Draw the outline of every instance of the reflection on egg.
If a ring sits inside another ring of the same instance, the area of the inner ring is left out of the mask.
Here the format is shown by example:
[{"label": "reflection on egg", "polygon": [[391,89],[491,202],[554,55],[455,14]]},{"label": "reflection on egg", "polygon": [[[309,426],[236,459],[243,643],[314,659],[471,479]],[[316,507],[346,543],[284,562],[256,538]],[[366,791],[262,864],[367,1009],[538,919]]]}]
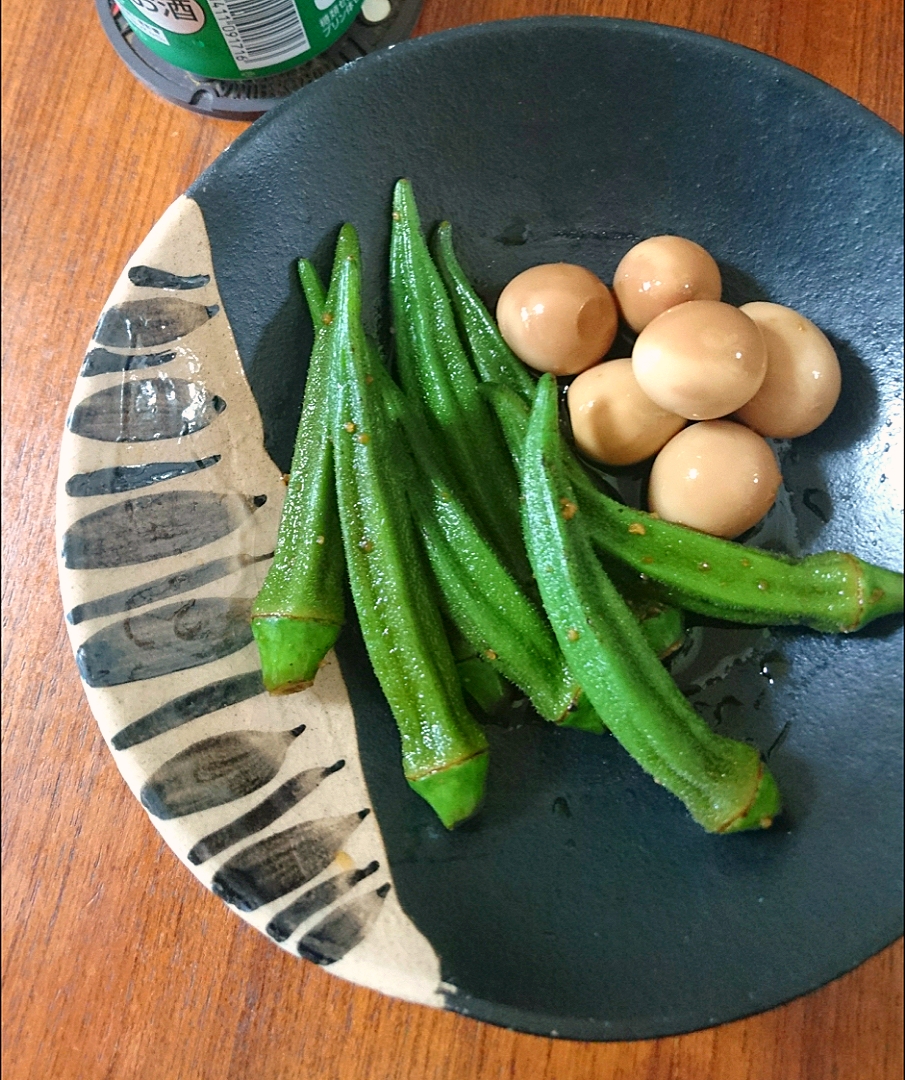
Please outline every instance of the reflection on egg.
[{"label": "reflection on egg", "polygon": [[664,519],[716,536],[734,538],[756,524],[773,505],[782,478],[772,450],[763,438],[745,426],[728,420],[713,420],[690,425],[668,442],[655,459],[649,482],[648,499],[650,510]]},{"label": "reflection on egg", "polygon": [[642,390],[661,407],[689,419],[703,420],[721,417],[733,412],[750,400],[760,387],[765,377],[767,362],[766,348],[758,326],[738,308],[717,301],[697,300],[678,305],[658,316],[639,334],[632,352],[633,371]]},{"label": "reflection on egg", "polygon": [[767,372],[761,388],[736,414],[736,418],[764,436],[776,438],[793,438],[811,432],[827,418],[837,402],[841,387],[841,374],[838,359],[830,342],[814,323],[790,308],[773,303],[755,302],[743,305],[740,309],[760,327],[767,351]]},{"label": "reflection on egg", "polygon": [[574,440],[579,449],[590,458],[603,463],[616,466],[635,464],[652,456],[686,424],[685,419],[663,409],[643,393],[633,374],[631,359],[617,359],[593,366],[577,376],[568,389],[568,403]]},{"label": "reflection on egg", "polygon": [[601,359],[614,340],[618,323],[616,304],[607,288],[590,270],[564,262],[532,267],[513,278],[500,295],[496,310],[497,321],[503,338],[518,357],[535,370],[562,375],[579,373]]},{"label": "reflection on egg", "polygon": [[664,235],[648,238],[629,250],[618,265],[614,278],[613,289],[624,319],[634,331],[640,331],[659,315],[673,306],[692,300],[720,300],[722,287],[720,271],[713,257],[700,245],[679,236]]}]

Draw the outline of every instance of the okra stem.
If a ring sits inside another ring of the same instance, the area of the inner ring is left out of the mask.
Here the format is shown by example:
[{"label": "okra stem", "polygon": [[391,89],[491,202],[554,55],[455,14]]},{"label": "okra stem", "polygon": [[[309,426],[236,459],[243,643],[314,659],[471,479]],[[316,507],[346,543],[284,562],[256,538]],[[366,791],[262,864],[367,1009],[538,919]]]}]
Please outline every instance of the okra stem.
[{"label": "okra stem", "polygon": [[769,826],[781,807],[775,782],[753,746],[716,735],[693,710],[645,640],[636,621],[596,559],[563,460],[558,421],[555,380],[548,375],[541,378],[524,448],[522,467],[525,540],[545,606],[566,657],[617,740],[645,770],[683,802],[695,820],[709,831],[720,833]]},{"label": "okra stem", "polygon": [[335,271],[336,293],[333,327],[341,347],[334,352],[338,405],[332,414],[338,502],[351,589],[369,657],[396,721],[400,736],[404,772],[409,785],[434,808],[444,825],[451,827],[473,814],[482,800],[487,764],[487,738],[465,706],[453,658],[432,593],[405,496],[397,478],[398,438],[395,424],[387,413],[361,323],[360,273],[357,239],[351,226],[342,227],[351,251]]}]

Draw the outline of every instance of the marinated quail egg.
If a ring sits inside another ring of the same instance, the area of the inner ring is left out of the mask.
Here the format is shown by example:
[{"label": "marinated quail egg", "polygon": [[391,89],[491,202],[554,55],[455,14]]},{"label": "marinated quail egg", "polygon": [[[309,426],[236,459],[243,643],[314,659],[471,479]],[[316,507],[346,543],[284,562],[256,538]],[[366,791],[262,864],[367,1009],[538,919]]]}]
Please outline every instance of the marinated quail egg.
[{"label": "marinated quail egg", "polygon": [[735,307],[718,301],[694,300],[670,308],[647,325],[638,336],[632,352],[633,372],[643,392],[664,409],[693,420],[713,419],[728,415],[749,401],[761,386],[766,372],[767,354],[761,332],[752,319]]},{"label": "marinated quail egg", "polygon": [[497,320],[501,334],[514,353],[525,363],[536,370],[560,375],[577,374],[600,360],[613,342],[618,324],[616,305],[607,287],[590,271],[580,266],[564,263],[534,266],[513,278],[500,295],[496,310]]},{"label": "marinated quail egg", "polygon": [[618,265],[614,278],[613,290],[623,317],[633,330],[640,331],[659,315],[670,308],[686,301],[697,300],[720,301],[722,287],[720,271],[715,260],[705,249],[693,241],[678,236],[664,235],[647,238],[629,250]]},{"label": "marinated quail egg", "polygon": [[767,351],[767,369],[765,379],[757,393],[736,412],[736,418],[760,434],[771,438],[791,438],[807,434],[820,425],[831,413],[839,397],[841,386],[841,371],[835,351],[826,337],[814,323],[790,308],[775,303],[753,302],[743,305],[740,309],[759,326]]},{"label": "marinated quail egg", "polygon": [[711,420],[688,426],[666,444],[655,459],[649,481],[648,500],[650,509],[664,519],[716,536],[734,538],[756,524],[773,505],[782,478],[772,450],[765,440],[747,427],[729,420]]},{"label": "marinated quail egg", "polygon": [[567,397],[573,436],[577,447],[587,456],[602,463],[618,466],[634,464],[652,456],[687,423],[685,419],[663,409],[643,393],[634,376],[631,359],[616,359],[596,365],[579,374],[570,385]]}]

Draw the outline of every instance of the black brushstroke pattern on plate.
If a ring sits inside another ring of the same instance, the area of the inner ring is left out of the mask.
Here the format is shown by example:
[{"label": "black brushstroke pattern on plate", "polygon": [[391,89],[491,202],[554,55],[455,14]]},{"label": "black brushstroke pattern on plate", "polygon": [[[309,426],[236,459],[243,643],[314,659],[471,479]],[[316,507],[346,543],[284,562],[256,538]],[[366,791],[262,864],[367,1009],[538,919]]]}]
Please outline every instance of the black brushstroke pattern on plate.
[{"label": "black brushstroke pattern on plate", "polygon": [[65,617],[72,626],[99,617],[137,609],[166,598],[198,588],[213,581],[237,572],[249,565],[272,557],[272,553],[257,556],[242,554],[219,558],[146,583],[137,588],[132,588],[77,605]]},{"label": "black brushstroke pattern on plate", "polygon": [[188,692],[170,701],[132,722],[118,732],[110,742],[115,750],[125,750],[140,744],[201,717],[257,696],[266,691],[260,669],[222,679]]},{"label": "black brushstroke pattern on plate", "polygon": [[297,736],[297,731],[269,731],[237,730],[213,736],[192,744],[162,764],[141,787],[140,798],[146,810],[159,819],[169,820],[212,808],[248,795],[270,782],[278,773],[289,749]]},{"label": "black brushstroke pattern on plate", "polygon": [[252,600],[241,598],[200,598],[166,605],[107,626],[88,638],[77,650],[76,658],[81,676],[91,687],[110,687],[170,674],[212,662],[242,649],[253,641],[249,620]]},{"label": "black brushstroke pattern on plate", "polygon": [[103,313],[92,336],[99,346],[135,349],[152,348],[178,340],[204,324],[220,310],[218,305],[207,306],[175,297],[156,297],[122,302],[107,308]]},{"label": "black brushstroke pattern on plate", "polygon": [[212,395],[204,385],[183,379],[160,376],[152,379],[130,380],[97,392],[79,402],[72,411],[67,426],[75,434],[102,442],[141,442],[158,441],[189,436],[209,426],[226,407],[226,402],[217,395]]},{"label": "black brushstroke pattern on plate", "polygon": [[145,265],[136,265],[129,268],[128,273],[129,282],[138,287],[181,290],[190,290],[200,288],[209,283],[211,277],[207,274],[187,275],[179,275],[166,270]]},{"label": "black brushstroke pattern on plate", "polygon": [[62,548],[63,563],[69,569],[99,569],[140,564],[189,552],[218,540],[238,528],[267,500],[265,495],[252,496],[197,490],[178,490],[137,497],[106,506],[74,522],[64,533]]},{"label": "black brushstroke pattern on plate", "polygon": [[81,377],[88,377],[115,372],[126,372],[154,367],[167,363],[175,359],[177,353],[173,351],[154,353],[132,354],[117,353],[102,347],[90,349],[85,358],[80,373]]},{"label": "black brushstroke pattern on plate", "polygon": [[211,467],[221,461],[221,455],[215,454],[202,459],[174,462],[152,462],[147,464],[130,466],[122,465],[98,469],[90,472],[75,474],[66,481],[65,488],[66,494],[75,498],[118,494],[140,489]]},{"label": "black brushstroke pattern on plate", "polygon": [[314,791],[324,779],[343,768],[346,763],[341,759],[330,767],[308,769],[289,779],[254,808],[233,821],[198,841],[189,852],[187,858],[189,862],[198,865],[236,843],[253,835],[277,820]]},{"label": "black brushstroke pattern on plate", "polygon": [[370,811],[365,809],[356,813],[302,823],[250,845],[229,859],[215,874],[211,886],[212,890],[225,901],[241,911],[252,911],[302,886],[328,867],[346,840]]},{"label": "black brushstroke pattern on plate", "polygon": [[362,869],[356,869],[335,875],[301,895],[293,903],[273,917],[266,927],[266,932],[274,941],[281,942],[286,941],[303,922],[347,893],[360,881],[377,871],[380,864],[375,860]]},{"label": "black brushstroke pattern on plate", "polygon": [[325,919],[306,933],[298,942],[297,949],[300,956],[322,966],[327,966],[338,961],[362,941],[381,910],[384,900],[390,889],[390,884],[386,883],[377,889],[361,897],[348,902],[328,914]]}]

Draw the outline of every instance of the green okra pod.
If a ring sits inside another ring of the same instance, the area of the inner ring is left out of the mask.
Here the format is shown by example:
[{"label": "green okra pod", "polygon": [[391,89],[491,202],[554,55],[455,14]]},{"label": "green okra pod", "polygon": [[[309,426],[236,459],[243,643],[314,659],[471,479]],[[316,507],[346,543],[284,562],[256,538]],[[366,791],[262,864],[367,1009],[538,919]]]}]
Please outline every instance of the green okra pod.
[{"label": "green okra pod", "polygon": [[[465,638],[454,624],[447,623],[447,632],[452,648],[461,685],[465,694],[487,715],[496,715],[508,706],[512,699],[512,688],[496,668],[478,656],[480,648]],[[299,259],[299,272],[312,321],[316,328],[323,327],[322,317],[325,309],[326,293],[316,269],[308,259]],[[393,394],[391,402],[385,403],[394,410],[399,410],[401,395]],[[373,370],[380,372],[384,370],[380,361],[372,358]],[[393,390],[388,374],[382,382],[384,390]]]},{"label": "green okra pod", "polygon": [[900,573],[867,563],[848,553],[831,551],[813,554],[797,560],[694,531],[622,505],[583,480],[576,484],[576,497],[588,521],[595,545],[607,558],[619,560],[656,584],[664,600],[701,615],[752,625],[804,625],[823,632],[851,632],[884,615],[903,611],[903,579]]},{"label": "green okra pod", "polygon": [[617,740],[646,771],[681,800],[697,822],[710,832],[723,833],[769,826],[781,807],[778,790],[758,751],[750,745],[717,735],[694,711],[648,645],[636,621],[596,559],[565,465],[559,431],[555,381],[549,375],[540,380],[522,456],[525,540],[545,606],[564,653]]},{"label": "green okra pod", "polygon": [[[797,560],[701,533],[617,502],[601,491],[567,450],[564,464],[595,548],[606,563],[621,562],[657,586],[658,601],[707,617],[751,625],[803,625],[825,632],[851,632],[884,615],[903,611],[903,574],[876,566],[843,552],[822,552]],[[527,412],[517,396],[503,387],[489,386],[483,390],[493,404],[514,457],[518,460],[527,428]]]},{"label": "green okra pod", "polygon": [[330,308],[338,347],[332,352],[337,388],[337,408],[331,412],[338,503],[350,585],[369,658],[396,720],[400,736],[404,772],[409,785],[431,805],[445,826],[451,827],[473,814],[482,800],[487,764],[487,738],[465,706],[454,661],[425,568],[404,492],[397,477],[398,435],[379,386],[373,350],[368,345],[361,324],[360,272],[357,239],[351,226],[344,226],[340,237],[350,250],[335,271],[336,301]]},{"label": "green okra pod", "polygon": [[396,344],[396,365],[402,387],[411,400],[418,403],[428,421],[443,437],[445,457],[470,509],[521,585],[530,589],[530,572],[518,529],[518,485],[512,462],[490,407],[478,392],[479,381],[461,342],[449,298],[423,236],[418,212],[409,181],[400,179],[394,190],[390,250],[390,285]]},{"label": "green okra pod", "polygon": [[461,501],[429,429],[413,409],[398,410],[411,458],[406,487],[414,518],[449,619],[466,639],[476,645],[484,661],[520,689],[530,700],[539,714],[554,723],[599,733],[606,729],[567,665],[544,612],[518,586]]},{"label": "green okra pod", "polygon": [[326,310],[327,292],[319,275],[312,262],[304,257],[297,260],[297,267],[299,278],[305,297],[315,334],[325,325],[329,325],[333,318],[329,316],[325,324],[323,317]]},{"label": "green okra pod", "polygon": [[[607,569],[615,572],[615,583],[638,621],[649,644],[662,660],[680,648],[684,638],[685,622],[682,610],[667,603],[662,595],[651,597],[645,581],[614,560],[607,560]],[[529,410],[517,393],[505,385],[487,383],[482,388],[482,393],[491,401],[504,433],[513,458],[520,467],[529,420]],[[586,483],[594,486],[574,456],[564,446],[564,466],[574,484]]]},{"label": "green okra pod", "polygon": [[496,669],[476,655],[456,660],[456,666],[463,692],[467,701],[471,701],[487,718],[502,715],[513,703],[513,691],[511,686]]},{"label": "green okra pod", "polygon": [[452,241],[452,228],[449,222],[442,222],[435,231],[433,243],[434,259],[444,281],[463,340],[467,343],[472,360],[481,380],[486,383],[500,383],[510,387],[529,405],[533,401],[536,382],[525,365],[513,353],[502,337],[496,323],[471,285],[456,256]]},{"label": "green okra pod", "polygon": [[[345,566],[335,492],[333,454],[329,436],[330,387],[328,370],[335,339],[328,327],[315,320],[315,335],[289,478],[272,564],[253,606],[251,624],[258,647],[264,684],[271,693],[289,693],[310,686],[324,657],[335,642],[344,620],[344,588]],[[307,296],[312,289],[321,310],[334,299],[325,297],[317,275],[311,278],[300,265],[300,277]],[[343,248],[337,248],[337,262],[344,258]]]}]

